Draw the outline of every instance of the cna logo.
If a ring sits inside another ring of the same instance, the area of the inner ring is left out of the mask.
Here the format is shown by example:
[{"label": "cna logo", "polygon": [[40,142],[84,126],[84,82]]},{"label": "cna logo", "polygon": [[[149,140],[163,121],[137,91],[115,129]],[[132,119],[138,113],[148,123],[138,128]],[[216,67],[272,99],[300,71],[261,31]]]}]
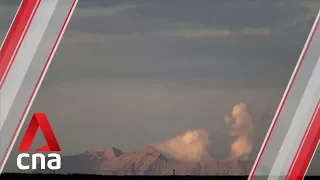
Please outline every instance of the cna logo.
[{"label": "cna logo", "polygon": [[[53,152],[60,152],[61,150],[56,138],[51,127],[47,117],[46,117],[45,113],[35,113],[33,116],[24,136],[19,147],[19,152],[24,152],[17,155],[17,167],[21,170],[30,170],[30,159],[31,161],[31,169],[35,170],[35,169],[39,168],[44,170],[47,169],[53,170],[57,170],[61,168],[61,158],[59,154]],[[36,134],[39,128],[40,128],[47,143],[48,144],[35,150],[36,153],[30,154],[26,152],[28,152]],[[29,163],[23,164],[23,159],[27,159]],[[46,153],[47,155],[43,154]]]}]

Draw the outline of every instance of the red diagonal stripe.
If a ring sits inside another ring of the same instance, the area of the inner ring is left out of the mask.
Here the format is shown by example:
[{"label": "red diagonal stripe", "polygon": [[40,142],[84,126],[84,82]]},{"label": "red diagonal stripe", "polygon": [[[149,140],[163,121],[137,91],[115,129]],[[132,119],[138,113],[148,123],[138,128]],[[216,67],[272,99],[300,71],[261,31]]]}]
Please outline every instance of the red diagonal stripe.
[{"label": "red diagonal stripe", "polygon": [[23,0],[23,1],[19,9],[6,38],[0,51],[0,87],[1,89],[3,83],[16,55],[25,36],[26,32],[30,25],[32,19],[33,19],[35,12],[38,7],[40,3],[40,0]]},{"label": "red diagonal stripe", "polygon": [[320,99],[317,105],[307,129],[301,142],[298,150],[295,156],[293,163],[292,163],[286,178],[286,180],[301,180],[303,179],[306,172],[309,164],[316,149],[318,143],[320,139],[320,109],[319,111],[320,105]]}]

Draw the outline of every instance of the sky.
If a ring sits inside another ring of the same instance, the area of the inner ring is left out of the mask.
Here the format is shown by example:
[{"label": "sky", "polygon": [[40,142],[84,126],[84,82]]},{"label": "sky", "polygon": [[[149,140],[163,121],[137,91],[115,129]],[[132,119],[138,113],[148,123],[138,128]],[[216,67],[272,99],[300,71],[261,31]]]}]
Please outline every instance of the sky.
[{"label": "sky", "polygon": [[[91,149],[116,147],[126,152],[137,150],[151,143],[168,139],[190,129],[212,126],[219,127],[223,125],[223,115],[231,113],[233,105],[242,102],[247,104],[256,128],[268,127],[303,47],[320,6],[320,2],[316,0],[240,0],[236,1],[214,0],[172,0],[168,1],[154,0],[80,0],[29,114],[36,112],[45,112],[49,118],[65,155],[76,154]],[[0,0],[0,38],[4,39],[20,0]],[[265,129],[254,135],[264,137]],[[257,142],[254,149],[259,150],[261,144]],[[35,144],[43,143],[40,137]]]}]

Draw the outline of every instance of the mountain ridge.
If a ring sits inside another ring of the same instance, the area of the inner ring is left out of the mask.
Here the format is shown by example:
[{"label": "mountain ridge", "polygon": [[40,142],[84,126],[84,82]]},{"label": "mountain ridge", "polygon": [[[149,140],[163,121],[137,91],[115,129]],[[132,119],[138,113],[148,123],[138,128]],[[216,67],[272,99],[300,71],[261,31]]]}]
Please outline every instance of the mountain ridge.
[{"label": "mountain ridge", "polygon": [[[172,175],[174,170],[175,175],[248,175],[254,162],[239,160],[219,160],[207,159],[197,162],[182,162],[173,160],[166,157],[153,146],[147,146],[139,150],[133,152],[123,153],[120,149],[113,147],[100,150],[90,150],[76,155],[68,156],[62,156],[62,168],[55,172],[59,174],[89,174],[112,175]],[[41,170],[39,171],[35,171],[35,173],[47,173]]]}]

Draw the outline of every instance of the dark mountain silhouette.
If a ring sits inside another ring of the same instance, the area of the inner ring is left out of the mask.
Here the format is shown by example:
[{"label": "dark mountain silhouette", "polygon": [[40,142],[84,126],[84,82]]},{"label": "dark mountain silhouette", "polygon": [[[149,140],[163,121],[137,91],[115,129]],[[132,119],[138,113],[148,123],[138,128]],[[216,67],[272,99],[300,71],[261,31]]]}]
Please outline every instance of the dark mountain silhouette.
[{"label": "dark mountain silhouette", "polygon": [[[104,150],[94,151],[87,151],[78,155],[68,156],[62,156],[62,168],[54,173],[61,174],[90,174],[113,175],[172,175],[174,170],[176,175],[248,175],[254,163],[250,161],[228,160],[230,161],[214,160],[210,159],[199,162],[180,162],[167,158],[164,156],[152,146],[148,146],[135,152],[124,153],[120,150],[116,148],[109,148]],[[39,171],[35,171],[35,173],[46,173],[40,169]]]},{"label": "dark mountain silhouette", "polygon": [[77,179],[81,178],[93,180],[98,179],[102,179],[104,180],[108,178],[117,179],[125,179],[127,178],[131,180],[134,179],[140,179],[138,180],[145,179],[143,180],[150,179],[154,180],[157,179],[174,179],[193,180],[209,180],[216,179],[214,180],[223,179],[228,179],[226,180],[234,179],[239,180],[244,179],[242,180],[247,180],[248,176],[177,176],[179,175],[171,176],[173,175],[167,176],[144,176],[142,177],[137,175],[135,176],[120,176],[114,175],[116,176],[106,175],[96,175],[76,174],[66,174],[68,175],[62,174],[29,174],[9,173],[3,173],[0,175],[1,179],[1,180],[6,179],[6,178],[11,180],[13,179],[34,178],[40,178],[48,180],[52,179],[54,180],[58,179],[71,178],[77,178]]},{"label": "dark mountain silhouette", "polygon": [[69,172],[76,173],[93,174],[100,173],[100,169],[101,165],[108,161],[110,161],[119,157],[124,154],[121,150],[112,147],[104,150],[97,150],[87,151],[83,153],[76,155],[70,156],[66,156],[62,157],[62,166],[61,170],[58,171],[61,173],[71,173]]},{"label": "dark mountain silhouette", "polygon": [[100,169],[102,174],[108,174],[112,173],[117,174],[128,174],[133,175],[137,174],[138,175],[161,174],[161,171],[165,165],[166,165],[168,160],[160,153],[154,148],[150,146],[147,147],[142,149],[136,152],[133,152],[125,154],[117,158],[110,161],[106,161],[101,167]]}]

